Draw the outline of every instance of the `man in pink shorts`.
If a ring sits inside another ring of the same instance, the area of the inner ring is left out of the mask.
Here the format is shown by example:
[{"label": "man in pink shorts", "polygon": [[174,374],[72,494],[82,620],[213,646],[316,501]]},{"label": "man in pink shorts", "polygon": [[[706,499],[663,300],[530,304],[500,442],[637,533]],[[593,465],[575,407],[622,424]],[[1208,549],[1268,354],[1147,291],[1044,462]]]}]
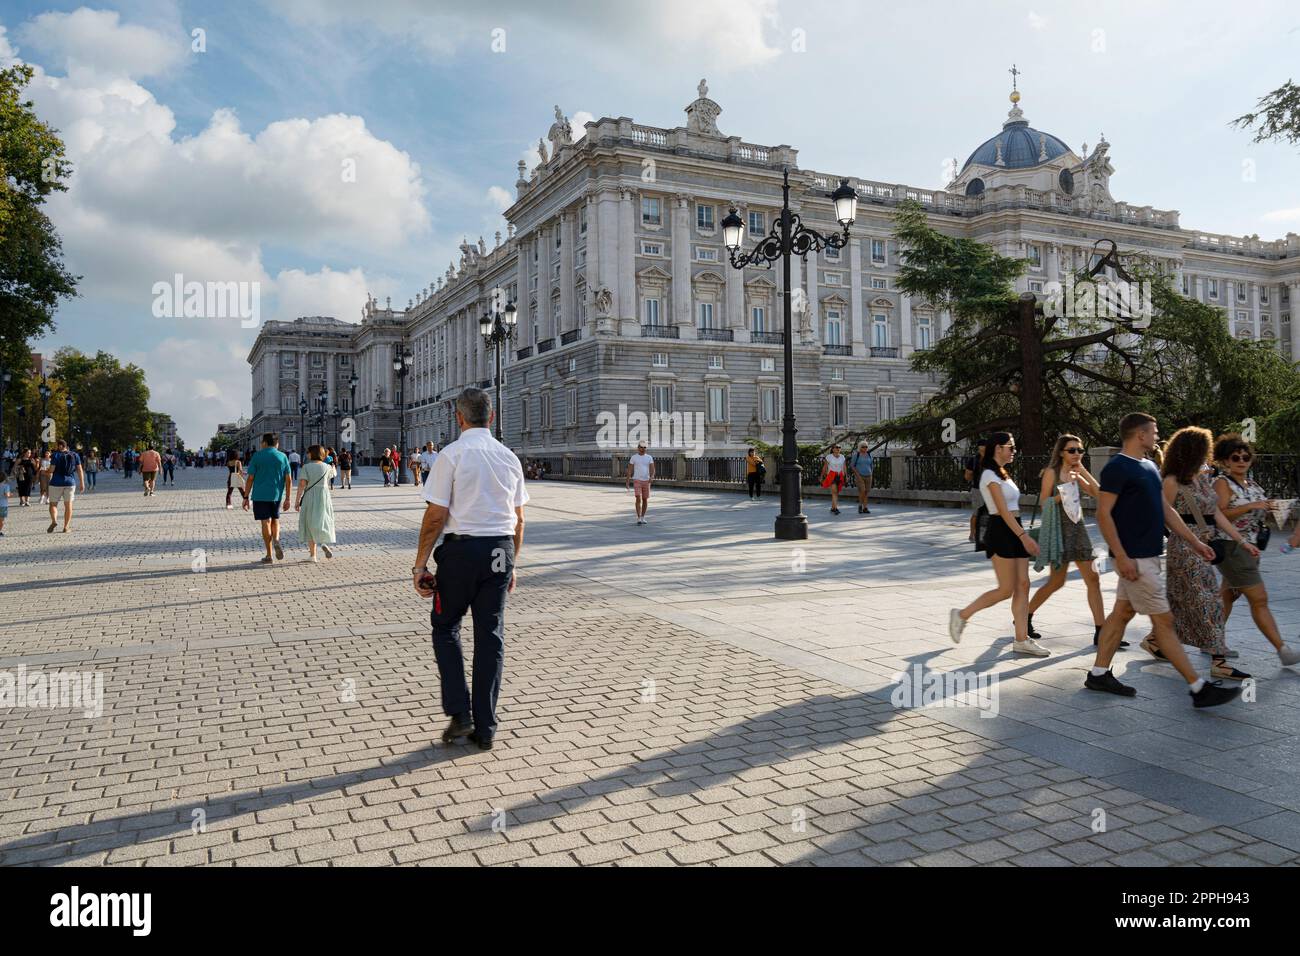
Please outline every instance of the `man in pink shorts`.
[{"label": "man in pink shorts", "polygon": [[651,483],[654,476],[654,460],[646,451],[646,445],[642,442],[637,445],[637,453],[629,458],[625,487],[633,488],[635,496],[635,505],[638,526],[646,524],[645,514],[647,509]]}]

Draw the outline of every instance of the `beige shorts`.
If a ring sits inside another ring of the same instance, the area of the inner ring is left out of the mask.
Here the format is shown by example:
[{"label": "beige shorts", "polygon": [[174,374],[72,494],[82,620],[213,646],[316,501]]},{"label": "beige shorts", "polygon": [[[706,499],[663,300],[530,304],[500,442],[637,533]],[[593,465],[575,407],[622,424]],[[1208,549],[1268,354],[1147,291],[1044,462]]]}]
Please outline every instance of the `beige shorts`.
[{"label": "beige shorts", "polygon": [[651,482],[648,480],[640,480],[634,479],[633,484],[634,493],[635,497],[648,498],[650,491]]},{"label": "beige shorts", "polygon": [[1138,567],[1139,576],[1137,580],[1131,581],[1119,574],[1116,595],[1117,600],[1124,600],[1131,604],[1137,613],[1148,616],[1170,613],[1166,590],[1165,577],[1161,567],[1161,560],[1158,556],[1133,559]]},{"label": "beige shorts", "polygon": [[75,496],[75,485],[70,485],[60,486],[50,485],[47,490],[47,497],[48,503],[52,505],[61,501],[67,504],[72,504]]}]

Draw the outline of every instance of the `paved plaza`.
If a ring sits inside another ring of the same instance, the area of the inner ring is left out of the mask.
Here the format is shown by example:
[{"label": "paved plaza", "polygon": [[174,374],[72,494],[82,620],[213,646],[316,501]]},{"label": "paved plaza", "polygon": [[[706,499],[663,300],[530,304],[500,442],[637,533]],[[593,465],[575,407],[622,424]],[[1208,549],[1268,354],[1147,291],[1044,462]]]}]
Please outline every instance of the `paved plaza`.
[{"label": "paved plaza", "polygon": [[[423,507],[414,488],[383,489],[370,468],[352,491],[335,491],[340,543],[333,561],[308,564],[289,517],[285,563],[262,568],[254,519],[224,508],[224,469],[189,470],[152,498],[111,472],[78,501],[73,534],[46,534],[46,509],[12,507],[0,553],[0,672],[92,672],[103,677],[103,714],[35,706],[0,710],[0,864],[319,865],[1138,865],[1295,864],[1300,858],[1300,673],[1284,670],[1240,606],[1228,632],[1241,668],[1257,676],[1253,700],[1194,712],[1178,675],[1135,647],[1117,658],[1116,673],[1140,691],[1128,701],[1082,690],[1093,633],[1078,575],[1035,616],[1051,658],[1012,656],[1009,604],[976,615],[956,648],[946,635],[947,612],[991,586],[990,568],[966,543],[967,512],[876,504],[872,516],[829,516],[824,500],[807,502],[812,538],[795,546],[770,539],[777,498],[656,488],[646,527],[634,525],[631,497],[621,486],[534,481],[518,589],[508,603],[507,656],[496,749],[444,745],[427,609],[408,582]],[[996,707],[896,706],[897,675],[923,668],[984,678]],[[1272,550],[1264,564],[1274,610],[1288,639],[1300,634],[1299,559]],[[1116,577],[1102,576],[1108,607]]]}]

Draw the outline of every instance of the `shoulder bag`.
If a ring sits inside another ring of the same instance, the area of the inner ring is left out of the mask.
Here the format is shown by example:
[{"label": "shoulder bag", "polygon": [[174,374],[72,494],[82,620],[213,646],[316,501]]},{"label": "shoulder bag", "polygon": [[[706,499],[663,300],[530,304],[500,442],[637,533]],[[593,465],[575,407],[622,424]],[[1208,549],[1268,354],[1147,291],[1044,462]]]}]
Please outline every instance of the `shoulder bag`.
[{"label": "shoulder bag", "polygon": [[[1198,528],[1204,535],[1209,529],[1201,509],[1196,503],[1192,496],[1185,494],[1185,485],[1179,492],[1180,499],[1187,508],[1188,513],[1192,514]],[[1207,542],[1214,552],[1214,557],[1211,562],[1212,566],[1220,564],[1226,559],[1228,546],[1231,542],[1217,538],[1213,538]]]}]

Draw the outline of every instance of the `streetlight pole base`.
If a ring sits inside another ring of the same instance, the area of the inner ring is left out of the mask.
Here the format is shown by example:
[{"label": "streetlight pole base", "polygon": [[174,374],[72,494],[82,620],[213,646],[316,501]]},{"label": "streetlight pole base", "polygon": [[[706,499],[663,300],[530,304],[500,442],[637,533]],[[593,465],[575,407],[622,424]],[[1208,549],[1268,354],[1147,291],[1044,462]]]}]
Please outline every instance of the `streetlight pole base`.
[{"label": "streetlight pole base", "polygon": [[805,540],[809,538],[807,518],[804,514],[790,515],[781,514],[777,517],[775,523],[775,540]]}]

